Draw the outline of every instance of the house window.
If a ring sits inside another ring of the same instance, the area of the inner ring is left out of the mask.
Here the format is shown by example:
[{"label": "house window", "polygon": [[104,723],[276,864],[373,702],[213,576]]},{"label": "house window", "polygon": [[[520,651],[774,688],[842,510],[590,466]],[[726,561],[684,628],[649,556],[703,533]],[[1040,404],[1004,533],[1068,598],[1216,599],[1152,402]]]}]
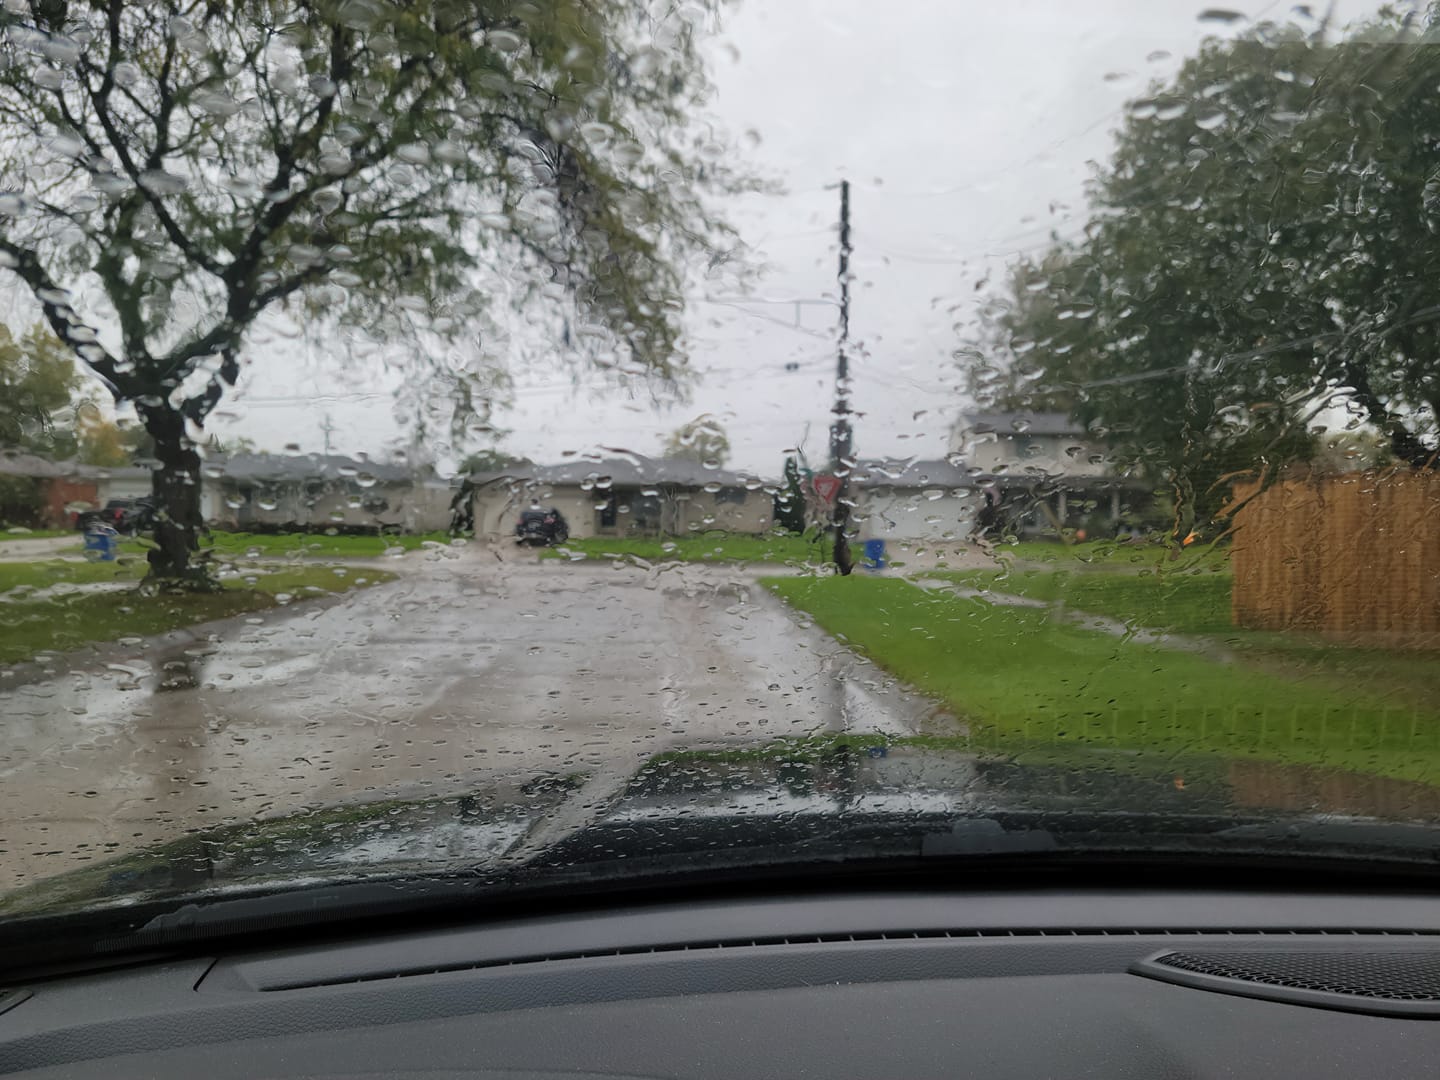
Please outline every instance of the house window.
[{"label": "house window", "polygon": [[722,488],[716,493],[715,498],[717,504],[726,504],[743,505],[746,501],[748,493],[744,488],[733,488]]}]

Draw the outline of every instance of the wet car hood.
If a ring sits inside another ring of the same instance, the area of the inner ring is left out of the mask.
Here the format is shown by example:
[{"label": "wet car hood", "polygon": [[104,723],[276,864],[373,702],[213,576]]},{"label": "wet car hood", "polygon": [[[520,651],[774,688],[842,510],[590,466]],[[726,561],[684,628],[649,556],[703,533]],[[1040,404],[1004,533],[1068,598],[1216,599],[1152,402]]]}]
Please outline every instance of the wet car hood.
[{"label": "wet car hood", "polygon": [[[337,883],[457,875],[478,888],[554,885],[825,864],[1055,852],[1303,853],[1432,864],[1440,847],[1435,788],[1349,774],[1327,774],[1258,762],[1069,751],[1058,757],[1038,750],[1022,759],[989,757],[949,746],[829,739],[666,753],[650,760],[631,776],[576,774],[519,778],[462,795],[376,802],[218,828],[26,887],[0,899],[0,928],[25,922],[27,916],[303,890]],[[1299,793],[1325,791],[1323,801]]]}]

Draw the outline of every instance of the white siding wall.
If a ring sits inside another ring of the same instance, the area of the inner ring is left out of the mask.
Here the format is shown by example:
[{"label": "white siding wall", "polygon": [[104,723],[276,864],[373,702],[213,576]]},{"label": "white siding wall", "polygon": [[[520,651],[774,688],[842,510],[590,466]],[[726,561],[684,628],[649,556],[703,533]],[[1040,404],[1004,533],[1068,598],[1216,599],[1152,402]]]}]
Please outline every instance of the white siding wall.
[{"label": "white siding wall", "polygon": [[[1047,473],[1074,476],[1099,476],[1107,474],[1107,461],[1091,462],[1091,456],[1104,454],[1103,449],[1079,437],[996,432],[992,433],[963,433],[957,447],[970,465],[983,471],[1023,475],[1027,469],[1040,469]],[[1083,448],[1073,455],[1068,452],[1073,447]]]},{"label": "white siding wall", "polygon": [[880,489],[880,491],[862,491],[857,501],[856,515],[864,519],[859,523],[860,539],[948,541],[964,542],[970,534],[977,511],[978,492],[962,498],[948,491],[938,498],[927,498],[924,492],[913,489]]},{"label": "white siding wall", "polygon": [[[512,536],[518,514],[535,499],[544,507],[558,509],[567,521],[572,537],[581,538],[603,535],[629,535],[633,527],[634,513],[617,512],[613,529],[601,530],[598,503],[603,502],[603,493],[582,490],[577,484],[511,491],[502,485],[477,490],[474,500],[476,536]],[[718,495],[701,491],[660,495],[660,520],[666,533],[682,536],[711,529],[761,535],[772,526],[772,496],[759,490],[745,492],[744,501],[720,500]],[[638,498],[637,492],[626,490],[618,493],[621,500]]]}]

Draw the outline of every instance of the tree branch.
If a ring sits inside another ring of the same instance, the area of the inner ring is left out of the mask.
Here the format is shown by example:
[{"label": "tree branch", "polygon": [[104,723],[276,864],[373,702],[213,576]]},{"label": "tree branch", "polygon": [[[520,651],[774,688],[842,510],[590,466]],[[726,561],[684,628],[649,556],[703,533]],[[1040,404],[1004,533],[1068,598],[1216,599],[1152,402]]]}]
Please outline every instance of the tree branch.
[{"label": "tree branch", "polygon": [[[111,49],[99,92],[93,91],[88,78],[81,80],[109,144],[128,177],[152,209],[171,242],[193,263],[216,277],[224,273],[221,264],[185,234],[160,197],[147,189],[141,182],[142,170],[130,153],[129,143],[115,125],[108,103],[119,45],[118,0],[111,0]],[[169,116],[174,104],[174,95],[168,91],[168,72],[173,56],[173,38],[161,72],[161,109],[156,119],[156,140],[147,157],[145,169],[160,168],[168,149]],[[97,157],[102,154],[101,148],[87,130],[71,117],[60,91],[56,91],[68,122],[79,131]],[[81,67],[90,71],[96,70],[82,58]]]},{"label": "tree branch", "polygon": [[65,300],[67,293],[48,274],[33,251],[0,237],[0,253],[7,255],[13,264],[10,268],[27,286],[41,304],[44,316],[52,331],[103,380],[117,398],[127,396],[128,379],[118,368],[116,361],[97,341],[78,341],[74,336],[73,310]]}]

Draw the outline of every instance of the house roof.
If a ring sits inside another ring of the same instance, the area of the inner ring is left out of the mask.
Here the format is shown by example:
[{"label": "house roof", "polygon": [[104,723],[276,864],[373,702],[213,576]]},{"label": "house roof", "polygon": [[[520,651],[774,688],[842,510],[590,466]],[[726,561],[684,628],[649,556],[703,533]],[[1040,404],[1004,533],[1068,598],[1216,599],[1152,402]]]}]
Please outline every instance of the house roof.
[{"label": "house roof", "polygon": [[1080,436],[1086,434],[1086,428],[1064,412],[1028,411],[1007,412],[971,412],[962,414],[962,430],[972,433],[1018,434],[1064,436]]},{"label": "house roof", "polygon": [[955,455],[945,459],[865,459],[857,462],[849,481],[857,488],[896,487],[906,488],[957,487],[973,485],[986,479],[969,471],[964,461]]},{"label": "house roof", "polygon": [[43,457],[16,449],[7,449],[0,452],[0,473],[5,475],[44,478],[52,478],[64,476],[65,472],[58,464]]},{"label": "house roof", "polygon": [[87,464],[71,460],[53,461],[42,456],[15,449],[0,450],[0,474],[41,478],[58,478],[62,477],[88,479],[137,478],[148,477],[152,474],[149,468],[132,465],[107,467]]},{"label": "house roof", "polygon": [[218,471],[221,477],[242,482],[259,482],[280,483],[288,481],[331,480],[368,475],[383,483],[407,482],[416,480],[420,474],[410,466],[378,463],[337,455],[310,454],[300,455],[278,454],[237,454],[207,458],[207,471]]},{"label": "house roof", "polygon": [[652,458],[644,455],[628,453],[624,456],[602,458],[578,457],[568,462],[550,465],[522,464],[505,469],[472,473],[469,478],[474,485],[506,478],[517,481],[551,485],[577,485],[589,480],[608,479],[612,487],[630,487],[651,484],[665,484],[696,488],[713,483],[737,487],[756,482],[756,477],[727,470],[707,468],[703,463],[681,458]]}]

